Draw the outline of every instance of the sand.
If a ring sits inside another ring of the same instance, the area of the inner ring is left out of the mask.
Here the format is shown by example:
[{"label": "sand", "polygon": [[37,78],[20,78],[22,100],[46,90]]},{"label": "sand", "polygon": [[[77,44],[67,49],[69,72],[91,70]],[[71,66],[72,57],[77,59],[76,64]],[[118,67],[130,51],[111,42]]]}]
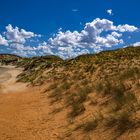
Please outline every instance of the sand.
[{"label": "sand", "polygon": [[[50,104],[47,98],[46,98],[41,94],[40,89],[30,87],[23,83],[17,83],[16,81],[16,77],[22,70],[23,69],[12,67],[14,66],[1,66],[0,69],[0,140],[55,140],[59,139],[60,134],[64,127],[64,131],[65,129],[65,122],[64,124],[65,118],[65,114],[63,115],[56,114],[58,115],[56,116],[52,113],[51,113],[54,108]],[[59,128],[62,127],[62,129]]]}]

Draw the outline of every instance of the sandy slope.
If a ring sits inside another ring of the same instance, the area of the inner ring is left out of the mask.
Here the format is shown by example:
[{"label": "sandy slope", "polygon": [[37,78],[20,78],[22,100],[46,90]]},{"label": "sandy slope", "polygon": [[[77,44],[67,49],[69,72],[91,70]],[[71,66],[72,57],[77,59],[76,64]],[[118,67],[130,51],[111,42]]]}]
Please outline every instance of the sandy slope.
[{"label": "sandy slope", "polygon": [[[100,129],[94,132],[92,132],[87,135],[80,131],[78,132],[72,132],[71,129],[72,122],[68,120],[67,115],[68,111],[62,103],[50,104],[50,101],[46,94],[42,92],[46,89],[47,83],[43,86],[39,87],[30,87],[23,83],[17,83],[16,80],[17,75],[23,70],[12,66],[2,66],[0,69],[0,140],[90,140],[106,140],[111,139],[112,135],[111,130],[107,131]],[[137,130],[129,134],[128,132],[122,136],[116,140],[136,140],[140,138],[140,132],[138,128]],[[90,115],[91,111],[88,105],[87,109]]]},{"label": "sandy slope", "polygon": [[1,66],[0,69],[0,84],[1,88],[0,92],[3,93],[16,93],[25,92],[23,91],[27,89],[27,88],[26,84],[21,83],[17,83],[16,80],[16,76],[23,70],[20,68],[16,68],[13,66]]},{"label": "sandy slope", "polygon": [[53,113],[51,113],[55,108],[55,106],[51,106],[47,99],[47,98],[42,97],[45,96],[40,93],[40,89],[28,87],[27,88],[26,84],[20,83],[16,83],[16,77],[21,71],[21,69],[15,68],[11,66],[8,66],[4,67],[0,67],[0,87],[1,85],[0,92],[0,140],[52,140],[59,139],[60,134],[63,128],[65,132],[65,123],[66,119],[65,118],[66,112],[65,110],[63,115],[62,115],[58,113],[56,117]]}]

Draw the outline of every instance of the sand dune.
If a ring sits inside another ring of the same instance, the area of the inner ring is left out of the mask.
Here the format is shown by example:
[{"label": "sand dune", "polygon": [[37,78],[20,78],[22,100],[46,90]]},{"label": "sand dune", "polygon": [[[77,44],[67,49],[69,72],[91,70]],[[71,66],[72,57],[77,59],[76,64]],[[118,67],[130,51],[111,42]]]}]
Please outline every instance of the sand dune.
[{"label": "sand dune", "polygon": [[57,140],[60,133],[63,129],[58,129],[61,127],[65,129],[64,124],[66,123],[60,123],[66,121],[64,118],[66,113],[62,116],[58,114],[56,117],[52,114],[50,113],[55,108],[52,106],[50,106],[48,99],[43,97],[40,92],[40,88],[36,88],[28,87],[26,84],[22,83],[17,83],[16,81],[16,77],[21,71],[21,69],[13,67],[14,66],[4,66],[0,67],[0,83],[1,87],[0,92],[0,140]]},{"label": "sand dune", "polygon": [[[85,131],[79,131],[81,130],[74,131],[75,126],[78,126],[80,122],[85,123],[89,116],[93,117],[93,113],[97,114],[97,110],[100,109],[100,104],[102,108],[102,104],[106,99],[98,97],[97,94],[92,94],[87,97],[92,100],[88,100],[84,103],[86,109],[86,113],[76,118],[77,123],[75,124],[72,119],[68,118],[69,108],[65,108],[65,103],[63,100],[52,105],[51,101],[49,97],[49,91],[45,91],[49,88],[49,83],[44,83],[44,85],[34,87],[28,86],[24,83],[17,82],[17,75],[22,72],[22,68],[17,68],[13,66],[0,66],[0,140],[76,140],[74,139],[81,140],[85,140],[89,139],[94,140],[104,140],[113,139],[114,135],[113,130],[104,128],[101,123],[98,129],[93,132],[85,133]],[[129,133],[129,131],[125,133],[120,137],[116,138],[116,140],[136,140],[140,138],[139,128]],[[91,104],[93,99],[95,99],[99,105]],[[139,115],[139,111],[137,114]]]},{"label": "sand dune", "polygon": [[27,84],[22,83],[18,83],[16,82],[17,78],[16,80],[17,75],[21,73],[22,69],[20,68],[16,68],[13,66],[1,66],[0,69],[0,87],[1,85],[0,93],[15,93],[19,92],[18,93],[23,92],[25,92],[23,91],[27,89]]}]

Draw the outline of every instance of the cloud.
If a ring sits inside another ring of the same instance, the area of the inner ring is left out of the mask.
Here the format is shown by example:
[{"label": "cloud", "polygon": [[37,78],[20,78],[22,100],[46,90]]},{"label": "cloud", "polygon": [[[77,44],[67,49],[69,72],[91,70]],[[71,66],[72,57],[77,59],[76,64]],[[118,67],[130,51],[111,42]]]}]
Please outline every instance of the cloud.
[{"label": "cloud", "polygon": [[117,37],[118,37],[118,38],[122,36],[122,34],[118,33],[114,31],[114,32],[111,33],[112,36]]},{"label": "cloud", "polygon": [[113,14],[112,9],[108,9],[107,12],[111,17]]},{"label": "cloud", "polygon": [[14,43],[12,42],[17,43],[21,43],[23,44],[27,41],[25,40],[33,37],[36,37],[37,35],[32,32],[27,31],[23,29],[19,29],[18,27],[13,28],[11,24],[10,23],[7,27],[6,25],[6,30],[8,30],[4,33],[7,39],[7,41],[8,39],[10,43]]},{"label": "cloud", "polygon": [[3,34],[3,35],[4,36],[0,35],[0,45],[7,46],[7,48],[5,49],[7,49],[13,53],[16,54],[23,56],[31,56],[39,54],[39,53],[35,52],[38,50],[36,47],[31,47],[31,42],[33,43],[37,43],[37,38],[39,38],[42,36],[29,31],[27,31],[24,29],[20,29],[17,27],[13,28],[13,27],[10,23],[7,27],[6,25],[6,30]]},{"label": "cloud", "polygon": [[133,32],[137,30],[138,30],[138,28],[134,26],[131,26],[127,24],[123,25],[118,25],[116,28],[117,31],[124,32]]},{"label": "cloud", "polygon": [[48,46],[46,42],[42,42],[44,43],[40,43],[37,47],[36,45],[36,50],[38,50],[40,54],[45,55],[43,54],[47,55],[51,55],[50,54],[52,55],[53,53],[51,49],[52,48]]},{"label": "cloud", "polygon": [[33,47],[28,46],[24,46],[24,44],[17,43],[13,43],[9,45],[9,48],[12,53],[22,56],[24,56],[24,57],[37,55],[38,54],[34,51],[37,50]]},{"label": "cloud", "polygon": [[38,37],[43,37],[40,35],[38,35],[33,32],[27,31],[24,29],[20,29],[17,27],[13,28],[11,24],[10,23],[7,27],[6,25],[6,30],[3,34],[3,35],[4,36],[0,35],[0,45],[2,45],[7,46],[7,47],[12,53],[17,54],[23,56],[48,55],[50,54],[57,55],[63,58],[70,58],[75,57],[82,54],[93,53],[97,53],[101,51],[115,46],[122,45],[125,43],[123,39],[123,37],[126,32],[130,32],[131,33],[137,31],[138,29],[137,27],[126,24],[122,25],[114,25],[113,21],[97,18],[91,22],[86,23],[81,31],[76,31],[78,30],[72,31],[68,30],[63,32],[61,27],[57,33],[47,40],[43,40],[44,38],[39,39]]},{"label": "cloud", "polygon": [[37,49],[35,47],[25,46],[23,45],[25,44],[14,43],[10,44],[9,48],[10,47],[12,49],[17,50],[30,51],[35,51]]},{"label": "cloud", "polygon": [[105,44],[105,47],[112,47],[114,45],[123,44],[123,40],[122,39],[118,39],[111,35],[107,35],[106,37],[97,37],[97,39],[96,43],[100,45],[98,46],[104,46]]},{"label": "cloud", "polygon": [[15,53],[13,54],[17,54],[21,56],[27,56],[25,57],[30,56],[34,56],[39,55],[37,56],[44,55],[49,55],[54,54],[51,50],[51,48],[47,46],[47,43],[45,42],[41,43],[39,45],[35,46],[31,46],[18,43],[13,43],[9,45],[9,49]]},{"label": "cloud", "polygon": [[0,34],[0,45],[7,46],[8,46],[8,41],[4,38],[6,37],[2,37]]},{"label": "cloud", "polygon": [[72,9],[72,12],[78,12],[80,10],[76,9]]},{"label": "cloud", "polygon": [[111,47],[115,45],[122,44],[125,42],[121,39],[119,39],[122,35],[122,34],[115,32],[111,32],[113,33],[106,35],[108,36],[103,37],[99,36],[98,38],[97,36],[96,43],[100,46],[104,46],[105,44],[105,47]]},{"label": "cloud", "polygon": [[140,46],[140,42],[137,42],[132,45],[132,46],[136,47]]},{"label": "cloud", "polygon": [[84,51],[88,53],[90,52],[92,53],[101,51],[103,48],[112,47],[116,45],[119,45],[124,43],[123,39],[119,38],[123,35],[124,32],[133,32],[137,30],[138,29],[137,27],[126,24],[127,25],[121,25],[115,26],[113,22],[111,21],[110,20],[97,18],[98,19],[93,20],[92,22],[86,23],[84,29],[79,32],[77,31],[72,31],[74,32],[69,31],[69,30],[65,32],[59,31],[55,36],[55,37],[49,39],[48,41],[48,45],[56,49],[58,53],[61,52],[61,55],[68,56],[68,57],[71,56],[71,57],[79,54],[79,52],[83,52]]}]

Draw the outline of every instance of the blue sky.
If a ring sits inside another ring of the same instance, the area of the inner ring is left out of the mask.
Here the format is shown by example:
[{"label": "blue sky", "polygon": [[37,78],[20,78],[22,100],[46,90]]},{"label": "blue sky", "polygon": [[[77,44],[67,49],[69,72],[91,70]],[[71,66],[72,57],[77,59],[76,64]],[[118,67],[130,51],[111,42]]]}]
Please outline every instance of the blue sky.
[{"label": "blue sky", "polygon": [[[98,52],[102,50],[109,49],[113,49],[118,47],[122,47],[126,45],[133,44],[140,42],[139,34],[140,22],[140,8],[139,10],[140,0],[110,0],[112,1],[104,0],[0,0],[0,53],[12,53],[24,56],[43,55],[50,54],[54,54],[64,58],[74,57],[83,53],[93,53]],[[102,23],[103,29],[96,27],[101,23]],[[111,22],[113,22],[113,25],[107,26]],[[124,26],[122,26],[127,24],[129,27]],[[98,34],[96,30],[100,30]],[[114,35],[115,34],[111,32],[119,33]],[[87,26],[84,24],[89,23]],[[20,30],[23,29],[24,31]],[[76,31],[77,33],[73,32]]]}]

